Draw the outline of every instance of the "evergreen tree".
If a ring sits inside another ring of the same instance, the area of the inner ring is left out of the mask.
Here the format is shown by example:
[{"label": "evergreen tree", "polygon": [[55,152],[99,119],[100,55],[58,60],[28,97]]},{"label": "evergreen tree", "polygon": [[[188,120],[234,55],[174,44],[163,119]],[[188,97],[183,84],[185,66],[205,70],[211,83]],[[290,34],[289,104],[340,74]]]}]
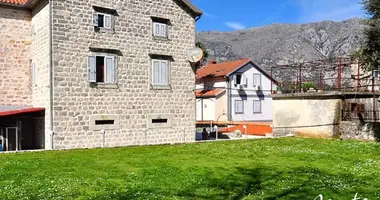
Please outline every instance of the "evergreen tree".
[{"label": "evergreen tree", "polygon": [[380,0],[364,0],[363,4],[367,14],[370,16],[366,21],[367,26],[364,31],[365,38],[364,42],[362,46],[358,51],[354,53],[354,56],[359,59],[363,66],[368,70],[378,70],[380,62]]}]

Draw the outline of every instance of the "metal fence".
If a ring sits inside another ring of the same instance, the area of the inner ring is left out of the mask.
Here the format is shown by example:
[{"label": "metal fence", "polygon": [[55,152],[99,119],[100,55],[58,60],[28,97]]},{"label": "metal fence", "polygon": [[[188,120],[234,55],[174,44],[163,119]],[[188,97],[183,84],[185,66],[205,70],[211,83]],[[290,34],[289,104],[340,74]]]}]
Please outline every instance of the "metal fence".
[{"label": "metal fence", "polygon": [[343,109],[342,114],[342,120],[345,121],[356,121],[369,122],[373,122],[380,121],[380,110],[366,110],[358,112],[356,111],[344,111]]}]

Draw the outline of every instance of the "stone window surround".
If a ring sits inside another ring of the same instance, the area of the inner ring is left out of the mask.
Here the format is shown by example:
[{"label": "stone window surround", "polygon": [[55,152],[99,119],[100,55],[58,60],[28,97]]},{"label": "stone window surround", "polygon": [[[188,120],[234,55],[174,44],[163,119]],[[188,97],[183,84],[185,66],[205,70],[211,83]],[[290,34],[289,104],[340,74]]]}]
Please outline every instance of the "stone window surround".
[{"label": "stone window surround", "polygon": [[111,16],[111,26],[110,28],[100,27],[95,26],[94,23],[94,18],[92,21],[92,25],[94,25],[94,26],[94,30],[97,32],[111,32],[109,31],[115,32],[116,17],[119,16],[117,10],[109,8],[102,7],[93,5],[92,7],[94,11],[93,15],[98,14],[102,14],[107,16]]},{"label": "stone window surround", "polygon": [[[90,115],[89,120],[90,118],[89,126],[90,130],[98,131],[103,130],[119,130],[120,128],[120,116],[118,115]],[[112,120],[115,122],[112,124],[100,125],[96,125],[94,122],[98,120]]]},{"label": "stone window surround", "polygon": [[[88,60],[88,56],[113,56],[116,62],[115,67],[115,75],[116,79],[115,83],[93,83],[89,82],[90,86],[90,87],[94,87],[100,89],[117,89],[119,88],[118,81],[118,66],[120,54],[121,54],[119,50],[107,49],[94,48],[90,48],[90,54],[84,59]],[[88,62],[87,60],[86,63]]]},{"label": "stone window surround", "polygon": [[[160,17],[151,16],[152,21],[151,23],[152,31],[152,35],[154,40],[162,40],[166,41],[170,40],[170,31],[169,31],[172,24],[170,20],[171,19],[168,19]],[[155,23],[167,24],[166,25],[166,29],[167,35],[165,36],[156,36],[155,33]]]},{"label": "stone window surround", "polygon": [[[172,128],[172,115],[168,114],[149,114],[147,117],[147,119],[148,129],[165,128]],[[167,123],[153,123],[151,122],[155,119],[167,119]]]},{"label": "stone window surround", "polygon": [[[166,55],[154,54],[150,54],[149,65],[149,81],[150,89],[155,90],[170,90],[172,89],[171,84],[171,74],[172,62],[174,61],[172,56]],[[153,85],[152,82],[152,78],[153,74],[152,72],[153,64],[153,60],[167,60],[168,62],[168,85]]]}]

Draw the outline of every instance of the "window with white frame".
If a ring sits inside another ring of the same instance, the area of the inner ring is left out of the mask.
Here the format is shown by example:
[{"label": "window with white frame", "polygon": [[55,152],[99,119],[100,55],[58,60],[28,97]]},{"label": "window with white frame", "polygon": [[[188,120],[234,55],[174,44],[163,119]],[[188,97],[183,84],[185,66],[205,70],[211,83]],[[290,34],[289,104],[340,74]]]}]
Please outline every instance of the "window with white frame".
[{"label": "window with white frame", "polygon": [[98,28],[112,29],[112,15],[103,13],[102,13],[97,12],[93,14],[93,25]]},{"label": "window with white frame", "polygon": [[256,87],[261,87],[262,83],[260,82],[262,82],[261,78],[261,74],[254,74],[253,77],[253,83],[254,83],[253,87],[258,88]]},{"label": "window with white frame", "polygon": [[168,25],[166,23],[160,22],[153,22],[153,36],[158,37],[163,37],[167,38],[168,36]]},{"label": "window with white frame", "polygon": [[117,67],[115,56],[104,56],[101,55],[97,56],[89,56],[88,59],[88,78],[89,82],[94,83],[106,83],[113,84],[117,82],[117,77],[116,73]]},{"label": "window with white frame", "polygon": [[262,112],[262,102],[259,100],[254,100],[253,103],[253,113],[256,114],[261,114]]},{"label": "window with white frame", "polygon": [[235,100],[235,114],[244,114],[244,104],[243,100]]},{"label": "window with white frame", "polygon": [[168,86],[169,84],[170,73],[169,64],[170,64],[169,60],[157,59],[152,59],[152,77],[151,75],[152,80],[151,84],[157,86]]}]

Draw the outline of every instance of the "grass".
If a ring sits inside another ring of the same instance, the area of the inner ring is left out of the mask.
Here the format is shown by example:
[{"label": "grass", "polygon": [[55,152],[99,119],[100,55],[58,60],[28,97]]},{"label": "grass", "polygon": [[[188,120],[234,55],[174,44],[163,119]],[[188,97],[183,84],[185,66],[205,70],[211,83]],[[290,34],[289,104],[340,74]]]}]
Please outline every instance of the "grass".
[{"label": "grass", "polygon": [[324,195],[325,199],[352,199],[357,192],[361,198],[380,199],[380,144],[349,141],[302,139],[291,139],[281,139],[238,141],[182,145],[82,150],[41,152],[37,153],[7,154],[0,155],[0,199],[154,199],[303,199],[308,199],[312,200],[320,194]]}]

